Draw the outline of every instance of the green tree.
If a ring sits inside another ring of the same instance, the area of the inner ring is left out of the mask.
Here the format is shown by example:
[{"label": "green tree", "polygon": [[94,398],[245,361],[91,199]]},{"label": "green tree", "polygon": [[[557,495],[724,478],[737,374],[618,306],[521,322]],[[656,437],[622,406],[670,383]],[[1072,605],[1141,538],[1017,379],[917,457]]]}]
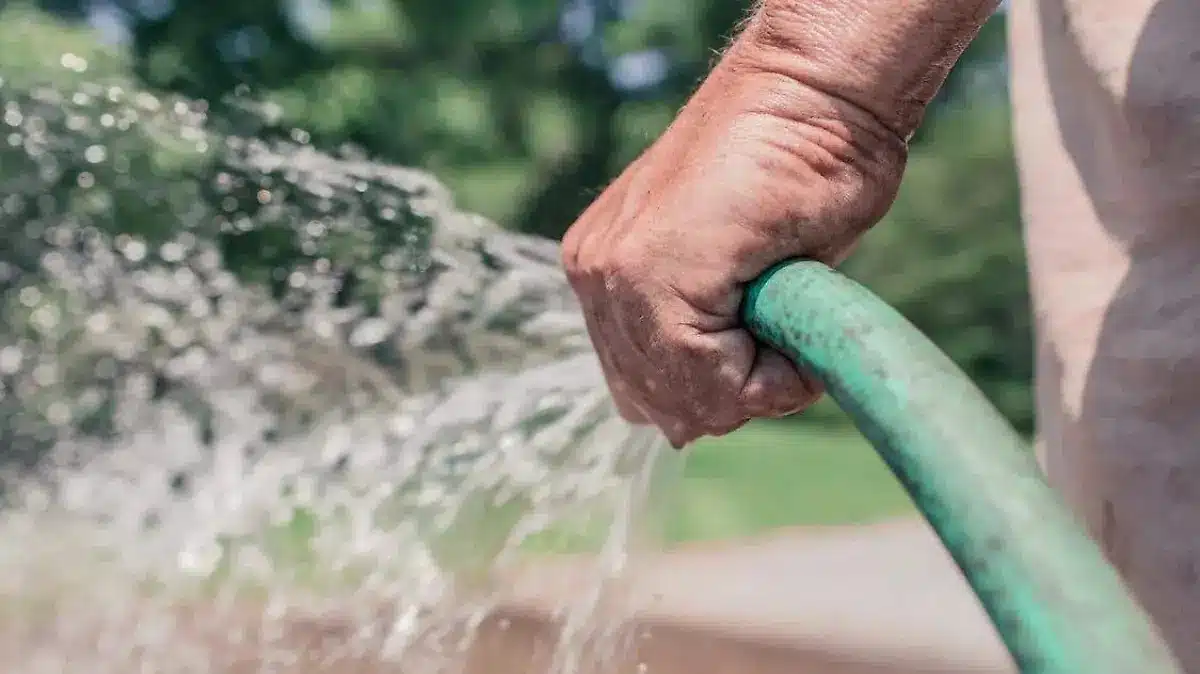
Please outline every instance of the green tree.
[{"label": "green tree", "polygon": [[[132,31],[131,60],[136,73],[149,85],[208,100],[215,108],[241,85],[283,105],[286,122],[309,130],[318,144],[356,143],[377,159],[432,169],[453,187],[465,206],[519,229],[558,237],[601,187],[663,130],[747,12],[750,2],[647,0],[629,4],[605,0],[332,0],[327,17],[296,11],[303,3],[284,0],[143,3],[120,0]],[[948,83],[942,100],[953,101],[968,89],[974,73],[1003,58],[1004,28],[1002,15],[986,27]],[[641,88],[618,87],[613,76],[640,57],[664,59],[664,77]],[[559,23],[567,15],[588,17],[595,29],[576,40],[564,38]],[[69,14],[73,0],[42,0]]]},{"label": "green tree", "polygon": [[[746,10],[748,2],[644,0],[625,16],[601,1],[583,6],[601,28],[579,42],[560,38],[563,3],[557,0],[389,0],[332,2],[327,20],[298,17],[286,0],[165,4],[153,15],[135,10],[144,3],[126,2],[133,41],[126,54],[105,50],[72,22],[84,13],[69,0],[53,0],[54,9],[69,23],[25,22],[6,20],[2,29],[4,75],[8,80],[129,73],[149,87],[204,98],[214,123],[237,126],[246,83],[252,98],[273,101],[281,111],[274,128],[238,127],[248,133],[287,137],[293,126],[305,128],[319,147],[334,148],[348,140],[379,160],[431,169],[450,183],[463,205],[517,228],[556,237],[607,181],[659,134],[705,72]],[[1003,85],[1004,15],[987,24],[947,83],[917,140],[900,198],[885,222],[871,233],[846,268],[901,309],[967,369],[1004,411],[1025,428],[1031,427],[1029,314],[1020,241],[1017,194]],[[293,262],[296,242],[281,230],[247,233],[228,242],[228,252],[247,272],[269,280]],[[173,221],[134,187],[116,203],[114,228],[161,227]],[[171,172],[181,170],[152,145],[122,151],[147,172],[146,181],[165,193],[174,190]],[[628,58],[665,56],[664,77],[648,87],[618,87],[613,75]],[[59,63],[65,51],[89,60],[88,72],[80,75]],[[136,133],[113,142],[133,144]]]},{"label": "green tree", "polygon": [[846,270],[896,306],[965,369],[1007,416],[1026,432],[1032,428],[1032,332],[1019,209],[1019,192],[1012,151],[1009,114],[1004,106],[947,109],[927,127],[925,141],[914,151],[898,200],[883,222],[876,226],[846,265]]}]

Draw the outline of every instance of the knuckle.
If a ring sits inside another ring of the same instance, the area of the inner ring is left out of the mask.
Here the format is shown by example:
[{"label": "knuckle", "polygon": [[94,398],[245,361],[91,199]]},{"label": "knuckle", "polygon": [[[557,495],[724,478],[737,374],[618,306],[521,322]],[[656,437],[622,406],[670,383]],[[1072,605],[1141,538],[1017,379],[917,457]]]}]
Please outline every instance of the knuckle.
[{"label": "knuckle", "polygon": [[568,279],[573,281],[581,278],[584,265],[582,242],[583,235],[580,231],[578,224],[569,230],[563,237],[560,249],[560,256],[561,262]]},{"label": "knuckle", "polygon": [[568,232],[564,237],[560,249],[560,261],[564,269],[569,276],[574,274],[578,270],[579,262],[579,248],[577,242],[577,236]]},{"label": "knuckle", "polygon": [[[626,235],[614,241],[607,252],[606,259],[606,266],[611,275],[626,279],[633,280],[647,277],[653,268],[655,262],[648,253],[648,247],[641,237]],[[665,261],[660,258],[657,263],[661,264]]]},{"label": "knuckle", "polygon": [[629,252],[620,243],[614,244],[599,242],[587,250],[575,242],[571,250],[564,250],[563,260],[568,276],[576,280],[585,280],[595,283],[609,293],[629,291],[639,279],[640,261],[636,253]]}]

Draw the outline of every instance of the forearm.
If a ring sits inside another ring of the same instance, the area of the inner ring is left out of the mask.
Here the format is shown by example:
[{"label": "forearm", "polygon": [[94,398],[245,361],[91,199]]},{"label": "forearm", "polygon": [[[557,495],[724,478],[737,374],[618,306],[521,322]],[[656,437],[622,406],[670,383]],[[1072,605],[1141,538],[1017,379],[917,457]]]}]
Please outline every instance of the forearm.
[{"label": "forearm", "polygon": [[730,51],[741,66],[776,74],[861,108],[904,139],[918,127],[926,107],[965,48],[1000,4],[1001,0],[761,0]]}]

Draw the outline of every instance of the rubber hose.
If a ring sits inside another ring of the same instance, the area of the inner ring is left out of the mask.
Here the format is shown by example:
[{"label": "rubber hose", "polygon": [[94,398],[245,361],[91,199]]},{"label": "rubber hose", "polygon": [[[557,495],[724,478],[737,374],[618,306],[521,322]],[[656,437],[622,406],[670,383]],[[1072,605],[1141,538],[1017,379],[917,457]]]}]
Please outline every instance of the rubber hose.
[{"label": "rubber hose", "polygon": [[899,313],[862,286],[826,266],[812,261],[793,261],[776,267],[751,284],[742,311],[747,326],[759,339],[783,352],[818,379],[876,449],[932,526],[977,595],[1023,674],[1181,674],[1180,668],[1146,614],[1129,594],[1116,572],[1045,481],[1025,442],[953,362]]}]

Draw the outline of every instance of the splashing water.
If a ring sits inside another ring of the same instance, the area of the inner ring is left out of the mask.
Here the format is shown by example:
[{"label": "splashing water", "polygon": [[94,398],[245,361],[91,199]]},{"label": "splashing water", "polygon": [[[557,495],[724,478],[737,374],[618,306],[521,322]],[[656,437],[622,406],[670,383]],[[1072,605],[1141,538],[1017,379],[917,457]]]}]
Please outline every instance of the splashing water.
[{"label": "splashing water", "polygon": [[[424,173],[372,163],[351,153],[321,154],[298,131],[237,133],[209,118],[203,104],[80,79],[71,86],[0,86],[0,299],[6,319],[0,329],[0,443],[0,668],[19,673],[375,672],[400,662],[409,672],[452,666],[466,638],[496,600],[489,580],[516,560],[518,546],[539,532],[600,513],[607,531],[596,587],[620,569],[634,534],[630,527],[665,453],[656,433],[627,426],[614,415],[553,243],[504,232],[454,207],[445,189]],[[578,633],[590,601],[583,598],[563,632]]]}]

